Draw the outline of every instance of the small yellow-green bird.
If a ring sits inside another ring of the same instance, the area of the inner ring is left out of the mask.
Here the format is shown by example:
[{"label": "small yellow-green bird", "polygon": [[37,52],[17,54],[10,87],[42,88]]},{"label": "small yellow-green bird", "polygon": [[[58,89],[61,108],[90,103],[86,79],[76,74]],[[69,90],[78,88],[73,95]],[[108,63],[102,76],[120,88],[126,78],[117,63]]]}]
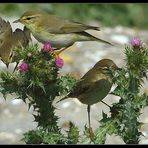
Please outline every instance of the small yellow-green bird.
[{"label": "small yellow-green bird", "polygon": [[19,22],[23,24],[29,29],[30,29],[33,35],[40,43],[50,42],[53,48],[59,49],[63,48],[65,49],[74,44],[75,42],[80,41],[97,41],[109,44],[109,45],[113,45],[107,41],[103,40],[93,36],[85,31],[86,30],[90,29],[95,30],[100,30],[99,27],[97,27],[86,25],[82,23],[66,20],[58,16],[49,14],[44,11],[40,10],[36,10],[32,11],[27,11],[17,20],[13,22],[15,23]]},{"label": "small yellow-green bird", "polygon": [[110,74],[109,73],[109,68],[112,68],[113,70],[117,70],[119,69],[115,63],[110,59],[102,59],[95,64],[93,68],[88,71],[80,80],[71,92],[66,96],[58,101],[59,102],[66,99],[71,98],[76,98],[82,103],[88,105],[88,114],[89,128],[91,127],[90,124],[90,106],[96,103],[101,102],[106,103],[102,101],[108,94],[110,92],[112,85],[112,79]]},{"label": "small yellow-green bird", "polygon": [[30,43],[28,42],[32,39],[31,38],[30,30],[25,27],[24,26],[24,30],[22,30],[17,28],[13,33],[12,28],[9,21],[6,21],[0,17],[0,54],[1,60],[5,63],[8,68],[10,62],[11,63],[13,61],[14,51],[15,53],[15,48],[21,47],[25,47]]}]

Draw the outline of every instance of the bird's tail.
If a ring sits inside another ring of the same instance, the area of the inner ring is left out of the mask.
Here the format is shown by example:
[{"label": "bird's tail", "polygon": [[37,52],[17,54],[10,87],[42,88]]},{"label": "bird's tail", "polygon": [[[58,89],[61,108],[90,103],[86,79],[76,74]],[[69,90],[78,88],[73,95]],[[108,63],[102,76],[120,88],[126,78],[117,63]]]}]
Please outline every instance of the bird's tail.
[{"label": "bird's tail", "polygon": [[91,39],[92,37],[94,41],[97,41],[108,44],[112,46],[115,46],[113,44],[109,42],[104,40],[91,35],[92,34],[88,34],[91,36]]},{"label": "bird's tail", "polygon": [[100,27],[90,26],[88,26],[88,30],[89,29],[100,31]]},{"label": "bird's tail", "polygon": [[82,35],[88,38],[88,40],[89,42],[91,38],[92,41],[97,41],[108,44],[114,46],[113,44],[109,42],[102,39],[96,37],[84,31],[82,32],[76,34],[78,34]]},{"label": "bird's tail", "polygon": [[115,46],[113,44],[109,42],[99,38],[93,36],[93,37],[95,40],[96,41],[97,41],[108,44],[112,46]]}]

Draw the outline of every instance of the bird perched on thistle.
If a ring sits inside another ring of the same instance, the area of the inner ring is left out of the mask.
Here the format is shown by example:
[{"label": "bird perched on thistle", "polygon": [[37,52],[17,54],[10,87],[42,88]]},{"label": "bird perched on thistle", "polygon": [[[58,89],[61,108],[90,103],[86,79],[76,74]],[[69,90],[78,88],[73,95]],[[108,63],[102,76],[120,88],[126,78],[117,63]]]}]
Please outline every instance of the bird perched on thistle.
[{"label": "bird perched on thistle", "polygon": [[76,98],[82,103],[87,105],[88,117],[89,125],[89,129],[91,129],[90,120],[90,106],[96,103],[101,102],[106,103],[102,101],[109,93],[111,89],[112,85],[112,79],[110,74],[109,73],[109,68],[112,68],[112,70],[117,70],[119,69],[115,63],[112,60],[108,59],[102,59],[95,64],[93,68],[88,71],[80,80],[76,85],[72,91],[66,96],[58,101],[59,102],[66,99],[71,98]]},{"label": "bird perched on thistle", "polygon": [[9,21],[6,21],[0,17],[0,54],[1,60],[5,63],[8,68],[9,64],[9,62],[10,64],[13,60],[15,49],[19,47],[26,47],[29,43],[29,42],[31,39],[31,35],[29,29],[28,30],[25,26],[23,30],[22,30],[18,28],[17,28],[13,33],[12,28]]},{"label": "bird perched on thistle", "polygon": [[33,11],[28,11],[23,14],[18,20],[14,21],[14,23],[20,22],[21,23],[27,27],[29,29],[30,29],[34,37],[41,43],[50,42],[52,46],[53,47],[57,49],[62,49],[62,51],[73,45],[75,42],[80,41],[95,41],[102,42],[111,45],[113,45],[107,41],[98,38],[84,31],[90,29],[100,31],[100,29],[101,28],[97,27],[86,25],[82,23],[66,20],[58,16],[49,14],[44,11],[40,10],[35,10]]}]

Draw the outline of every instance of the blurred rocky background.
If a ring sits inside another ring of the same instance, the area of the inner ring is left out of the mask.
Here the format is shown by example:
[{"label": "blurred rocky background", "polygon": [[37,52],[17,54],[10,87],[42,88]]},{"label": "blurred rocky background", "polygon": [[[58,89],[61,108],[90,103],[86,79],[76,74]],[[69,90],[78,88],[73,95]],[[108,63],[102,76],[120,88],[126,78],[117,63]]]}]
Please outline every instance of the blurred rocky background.
[{"label": "blurred rocky background", "polygon": [[[71,20],[79,21],[87,24],[96,26],[100,26],[101,31],[87,31],[95,36],[109,41],[115,45],[111,46],[100,43],[94,42],[78,42],[68,49],[63,52],[61,56],[65,59],[65,64],[60,73],[62,75],[69,73],[78,78],[82,76],[98,61],[104,58],[109,58],[115,61],[116,64],[121,68],[124,64],[124,49],[125,45],[129,44],[130,39],[136,36],[140,37],[142,41],[148,45],[148,21],[147,16],[148,8],[148,4],[63,4],[47,4],[0,4],[0,16],[11,23],[13,30],[16,28],[23,28],[23,25],[19,24],[13,24],[12,22],[16,19],[21,16],[23,12],[33,9],[42,9],[55,14]],[[36,123],[33,122],[32,109],[28,111],[28,107],[23,101],[14,98],[17,96],[13,95],[7,96],[7,100],[4,99],[1,94],[0,99],[0,144],[25,144],[21,139],[23,133],[33,129],[36,127]],[[57,108],[56,113],[60,118],[59,121],[59,126],[66,130],[67,130],[68,126],[68,121],[73,121],[79,128],[82,133],[83,131],[84,125],[87,124],[87,106],[82,104],[76,99],[70,99],[53,105]],[[91,107],[91,123],[94,130],[99,126],[99,120],[102,119],[102,111],[109,114],[109,108],[101,103],[97,103]],[[141,115],[138,120],[144,123],[141,129],[144,136],[145,137],[141,137],[140,144],[148,144],[148,115],[147,117],[148,108],[144,108],[141,112]],[[112,135],[113,136],[107,135],[106,144],[125,144],[120,137]],[[119,101],[119,98],[112,95],[109,95],[103,100],[110,105],[114,102]],[[12,71],[16,63],[10,64],[9,69],[0,61],[0,70],[2,71],[7,70]],[[145,79],[145,83],[141,89],[142,93],[144,91],[148,92],[148,83]],[[32,36],[33,42],[38,42],[33,38]],[[54,101],[56,101],[60,98],[58,98]]]}]

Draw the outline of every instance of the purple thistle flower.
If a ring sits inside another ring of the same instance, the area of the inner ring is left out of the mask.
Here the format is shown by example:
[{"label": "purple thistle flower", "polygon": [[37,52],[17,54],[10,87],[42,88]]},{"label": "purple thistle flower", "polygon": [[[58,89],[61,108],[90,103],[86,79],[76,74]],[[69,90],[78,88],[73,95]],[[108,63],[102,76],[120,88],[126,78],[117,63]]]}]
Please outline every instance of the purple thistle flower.
[{"label": "purple thistle flower", "polygon": [[45,44],[44,42],[43,48],[41,50],[44,52],[49,52],[54,50],[51,45],[50,42],[46,42]]},{"label": "purple thistle flower", "polygon": [[139,37],[134,37],[130,42],[133,47],[135,48],[139,48],[141,46],[142,42]]},{"label": "purple thistle flower", "polygon": [[62,58],[58,57],[55,59],[56,66],[59,68],[62,68],[64,64],[64,60]]},{"label": "purple thistle flower", "polygon": [[19,69],[22,73],[24,71],[25,72],[29,70],[29,65],[27,63],[23,63],[19,65]]}]

